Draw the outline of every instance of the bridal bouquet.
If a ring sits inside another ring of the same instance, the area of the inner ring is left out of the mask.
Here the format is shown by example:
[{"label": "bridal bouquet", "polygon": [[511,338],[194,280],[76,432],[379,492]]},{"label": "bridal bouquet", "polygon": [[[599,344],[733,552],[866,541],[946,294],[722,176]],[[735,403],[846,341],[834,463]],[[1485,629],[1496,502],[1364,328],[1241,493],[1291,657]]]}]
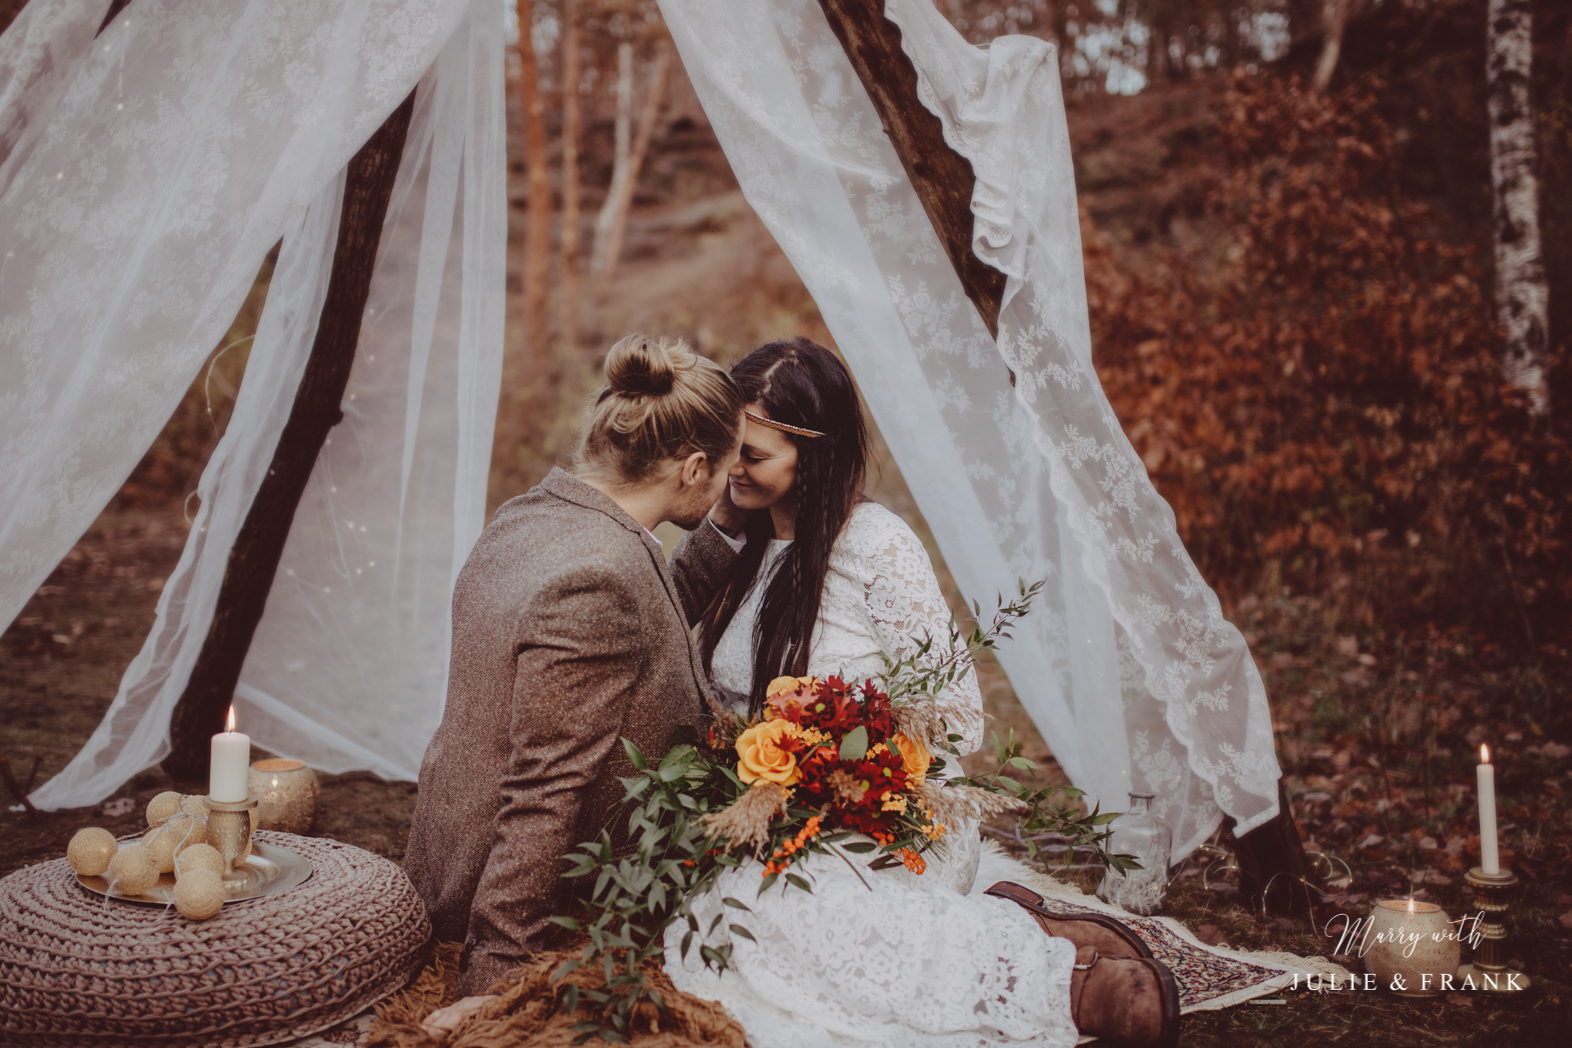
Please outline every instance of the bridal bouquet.
[{"label": "bridal bouquet", "polygon": [[[1043,861],[1033,835],[1056,833],[1074,849],[1083,847],[1120,869],[1135,867],[1129,856],[1110,856],[1101,848],[1118,813],[1082,813],[1073,805],[1081,790],[1030,788],[1005,772],[1036,768],[1018,753],[1014,737],[994,741],[1000,770],[984,776],[945,775],[961,737],[947,731],[946,687],[972,668],[972,657],[1009,635],[1009,628],[1029,607],[1039,588],[1022,585],[1018,600],[1000,604],[990,627],[964,636],[952,625],[947,651],[937,652],[931,637],[878,677],[852,684],[835,677],[781,677],[769,683],[763,708],[745,720],[720,713],[704,736],[685,738],[656,761],[623,740],[636,775],[622,780],[629,810],[626,843],[615,847],[609,831],[579,847],[565,876],[580,881],[579,915],[554,917],[555,924],[587,936],[589,944],[551,976],[568,1013],[584,1003],[597,1006],[601,1019],[577,1024],[583,1038],[623,1039],[640,1001],[662,1004],[648,982],[645,963],[660,958],[668,926],[686,923],[680,949],[685,957],[696,943],[706,964],[721,970],[729,965],[731,946],[705,943],[722,919],[701,930],[690,902],[715,886],[722,872],[751,863],[759,870],[758,895],[773,888],[812,891],[812,877],[796,867],[815,854],[844,860],[858,876],[899,865],[920,876],[926,868],[924,853],[944,845],[944,837],[959,821],[1014,814],[1032,860]],[[754,939],[744,924],[747,902],[729,895],[721,901],[737,915],[727,926],[733,936]],[[605,974],[603,986],[590,987],[565,977],[591,963]],[[942,740],[940,753],[931,752],[928,740]]]},{"label": "bridal bouquet", "polygon": [[770,682],[764,711],[735,736],[736,775],[748,792],[722,812],[705,817],[710,830],[736,847],[763,849],[777,820],[782,831],[796,826],[789,814],[793,805],[814,811],[791,838],[777,846],[763,868],[764,878],[781,873],[826,826],[860,832],[874,841],[843,844],[845,851],[867,852],[882,844],[888,853],[871,866],[895,865],[895,857],[916,874],[926,867],[918,850],[947,832],[933,809],[942,790],[927,781],[933,758],[925,744],[897,729],[891,699],[870,680],[855,688],[834,676],[823,680],[813,677],[782,677]]}]

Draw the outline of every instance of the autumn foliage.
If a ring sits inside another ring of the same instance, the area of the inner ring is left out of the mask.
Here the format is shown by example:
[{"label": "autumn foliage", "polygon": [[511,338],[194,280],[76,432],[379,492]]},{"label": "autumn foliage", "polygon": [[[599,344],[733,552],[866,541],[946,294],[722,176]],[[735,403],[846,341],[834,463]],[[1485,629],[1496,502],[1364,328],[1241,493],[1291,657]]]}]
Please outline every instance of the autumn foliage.
[{"label": "autumn foliage", "polygon": [[[1555,639],[1572,598],[1572,466],[1565,422],[1535,425],[1521,393],[1502,384],[1491,304],[1469,254],[1432,239],[1426,210],[1395,198],[1391,136],[1368,89],[1323,98],[1290,81],[1237,77],[1218,100],[1219,171],[1206,207],[1225,236],[1220,251],[1174,251],[1138,277],[1122,271],[1093,230],[1087,238],[1088,289],[1101,378],[1138,452],[1175,510],[1184,539],[1211,579],[1233,593],[1282,584],[1334,594],[1356,621],[1441,621],[1541,643]],[[1557,354],[1552,388],[1566,383],[1565,347]]]}]

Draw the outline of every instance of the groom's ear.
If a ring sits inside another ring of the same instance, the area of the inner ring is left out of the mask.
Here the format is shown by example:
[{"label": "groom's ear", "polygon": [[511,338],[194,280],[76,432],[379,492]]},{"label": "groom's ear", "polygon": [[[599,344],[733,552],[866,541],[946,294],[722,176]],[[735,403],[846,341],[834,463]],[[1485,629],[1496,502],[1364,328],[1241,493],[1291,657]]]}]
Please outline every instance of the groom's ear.
[{"label": "groom's ear", "polygon": [[701,451],[695,451],[688,456],[682,464],[679,474],[684,487],[691,487],[708,477],[710,466],[706,453]]}]

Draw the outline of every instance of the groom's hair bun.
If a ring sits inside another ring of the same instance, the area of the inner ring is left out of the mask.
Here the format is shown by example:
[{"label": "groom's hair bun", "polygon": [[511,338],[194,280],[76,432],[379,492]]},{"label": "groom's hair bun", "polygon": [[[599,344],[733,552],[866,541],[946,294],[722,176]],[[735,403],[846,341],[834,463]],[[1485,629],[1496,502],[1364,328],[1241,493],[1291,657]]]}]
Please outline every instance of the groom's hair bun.
[{"label": "groom's hair bun", "polygon": [[575,465],[580,475],[601,476],[620,483],[635,483],[651,478],[671,461],[701,450],[713,464],[725,459],[737,442],[744,402],[735,381],[718,365],[698,355],[681,339],[634,334],[621,339],[609,350],[604,367],[606,385],[598,394],[588,414]]},{"label": "groom's hair bun", "polygon": [[682,354],[693,355],[682,341],[667,338],[653,339],[640,335],[625,337],[614,345],[608,354],[604,368],[607,387],[613,394],[625,396],[660,396],[671,392],[676,381],[677,369],[672,356]]}]

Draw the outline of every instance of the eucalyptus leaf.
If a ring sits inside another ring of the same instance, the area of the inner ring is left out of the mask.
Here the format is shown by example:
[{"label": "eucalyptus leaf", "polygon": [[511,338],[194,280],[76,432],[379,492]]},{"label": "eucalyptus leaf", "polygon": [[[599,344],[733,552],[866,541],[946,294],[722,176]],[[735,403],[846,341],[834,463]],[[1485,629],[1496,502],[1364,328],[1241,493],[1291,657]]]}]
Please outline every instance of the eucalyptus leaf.
[{"label": "eucalyptus leaf", "polygon": [[869,738],[866,726],[859,725],[844,736],[839,747],[839,758],[844,761],[854,761],[863,759],[866,755],[869,745]]}]

